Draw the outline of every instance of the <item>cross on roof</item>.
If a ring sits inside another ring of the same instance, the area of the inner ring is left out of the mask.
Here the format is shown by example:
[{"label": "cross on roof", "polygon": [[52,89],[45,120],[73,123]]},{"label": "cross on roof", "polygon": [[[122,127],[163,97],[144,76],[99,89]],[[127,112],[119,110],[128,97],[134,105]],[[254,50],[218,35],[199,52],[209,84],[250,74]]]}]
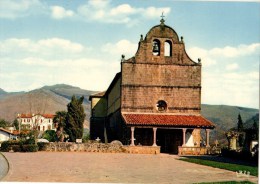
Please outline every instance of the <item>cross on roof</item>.
[{"label": "cross on roof", "polygon": [[162,14],[165,12],[162,12],[161,18],[163,19],[165,16]]}]

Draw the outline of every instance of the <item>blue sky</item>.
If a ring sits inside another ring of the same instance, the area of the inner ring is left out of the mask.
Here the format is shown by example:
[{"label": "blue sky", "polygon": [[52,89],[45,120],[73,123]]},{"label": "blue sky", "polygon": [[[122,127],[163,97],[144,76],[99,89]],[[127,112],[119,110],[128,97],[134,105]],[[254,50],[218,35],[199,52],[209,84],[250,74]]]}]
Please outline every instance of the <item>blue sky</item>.
[{"label": "blue sky", "polygon": [[173,28],[179,36],[183,36],[187,53],[196,62],[198,57],[202,59],[202,103],[234,105],[259,108],[259,80],[260,36],[260,1],[177,1],[169,0],[159,1],[155,0],[107,1],[93,0],[95,1],[71,0],[64,1],[56,0],[14,0],[0,0],[0,88],[9,91],[27,91],[47,85],[62,83],[68,84],[90,90],[106,90],[115,74],[120,71],[120,58],[123,53],[128,59],[135,54],[141,34],[146,35],[150,28],[159,23],[161,13],[164,12],[166,24]]}]

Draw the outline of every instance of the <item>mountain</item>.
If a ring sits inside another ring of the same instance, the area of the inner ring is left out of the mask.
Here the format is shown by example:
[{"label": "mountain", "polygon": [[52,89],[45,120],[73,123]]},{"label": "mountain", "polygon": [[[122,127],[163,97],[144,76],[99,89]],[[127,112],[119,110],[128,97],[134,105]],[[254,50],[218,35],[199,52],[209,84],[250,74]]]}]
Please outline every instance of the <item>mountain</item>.
[{"label": "mountain", "polygon": [[27,92],[13,93],[4,93],[0,99],[0,118],[4,119],[11,122],[15,119],[18,113],[46,113],[55,114],[56,111],[67,110],[67,105],[70,101],[71,97],[74,95],[78,97],[84,96],[84,100],[83,105],[86,115],[86,127],[90,117],[90,102],[88,101],[89,95],[95,93],[95,91],[91,91],[68,85],[62,84],[59,84],[51,86],[47,86]]},{"label": "mountain", "polygon": [[[86,116],[86,121],[85,125],[88,126],[88,122],[90,117],[90,102],[88,101],[89,95],[96,93],[96,91],[85,90],[78,87],[68,85],[64,84],[58,84],[51,86],[47,86],[27,92],[23,92],[9,93],[1,89],[0,92],[0,118],[7,120],[11,122],[15,119],[18,113],[50,113],[54,114],[56,111],[67,110],[67,105],[70,101],[72,95],[79,97],[83,95],[84,97],[84,101],[83,106],[85,110]],[[226,143],[225,132],[232,128],[237,126],[237,120],[239,112],[245,125],[246,126],[251,126],[252,122],[253,122],[252,117],[258,118],[259,109],[240,107],[235,106],[219,105],[210,105],[202,104],[201,109],[201,114],[206,118],[213,122],[216,126],[215,130],[211,130],[210,137],[211,143],[218,139],[220,143]],[[206,131],[202,131],[203,137]],[[258,120],[259,123],[259,117]]]},{"label": "mountain", "polygon": [[222,143],[226,142],[225,132],[232,128],[237,127],[238,116],[239,112],[244,123],[249,119],[250,119],[258,113],[259,113],[259,109],[248,108],[235,106],[219,105],[208,105],[202,104],[201,109],[201,114],[206,118],[213,122],[216,126],[217,127],[213,130],[212,130],[210,134],[211,142],[214,142],[217,138],[221,144]]},{"label": "mountain", "polygon": [[0,88],[0,95],[4,95],[8,93],[7,92]]},{"label": "mountain", "polygon": [[87,103],[87,104],[91,102],[88,99],[89,95],[90,95],[97,92],[93,91],[92,91],[81,89],[81,88],[68,85],[64,84],[55,84],[57,85],[49,86],[45,86],[39,89],[48,90],[52,92],[69,100],[70,100],[73,95],[76,95],[74,96],[79,97],[84,96],[84,102]]},{"label": "mountain", "polygon": [[256,114],[256,115],[249,119],[244,123],[244,129],[249,129],[253,127],[254,123],[256,123],[256,124],[259,128],[259,113]]}]

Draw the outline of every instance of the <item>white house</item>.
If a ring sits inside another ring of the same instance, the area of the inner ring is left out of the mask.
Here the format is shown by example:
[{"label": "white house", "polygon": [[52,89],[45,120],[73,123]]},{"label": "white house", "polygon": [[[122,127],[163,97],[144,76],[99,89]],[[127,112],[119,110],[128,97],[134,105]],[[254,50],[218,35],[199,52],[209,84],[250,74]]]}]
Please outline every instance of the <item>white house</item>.
[{"label": "white house", "polygon": [[6,141],[10,139],[17,139],[18,133],[17,131],[12,131],[12,130],[10,131],[3,128],[0,128],[0,142]]},{"label": "white house", "polygon": [[18,114],[17,119],[19,123],[20,129],[34,130],[38,130],[43,132],[47,130],[56,130],[55,125],[54,127],[53,119],[54,115],[52,114]]}]

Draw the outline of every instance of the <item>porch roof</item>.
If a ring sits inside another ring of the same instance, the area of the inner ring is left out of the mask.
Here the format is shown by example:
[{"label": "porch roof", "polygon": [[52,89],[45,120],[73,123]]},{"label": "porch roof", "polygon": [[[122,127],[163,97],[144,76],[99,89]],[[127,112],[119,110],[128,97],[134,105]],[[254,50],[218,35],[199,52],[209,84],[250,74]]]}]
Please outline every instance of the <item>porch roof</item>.
[{"label": "porch roof", "polygon": [[145,126],[166,127],[171,127],[180,128],[185,127],[204,128],[208,128],[212,129],[216,126],[211,122],[200,115],[184,115],[164,114],[149,114],[129,113],[122,113],[122,116],[126,124],[126,125],[137,126]]}]

